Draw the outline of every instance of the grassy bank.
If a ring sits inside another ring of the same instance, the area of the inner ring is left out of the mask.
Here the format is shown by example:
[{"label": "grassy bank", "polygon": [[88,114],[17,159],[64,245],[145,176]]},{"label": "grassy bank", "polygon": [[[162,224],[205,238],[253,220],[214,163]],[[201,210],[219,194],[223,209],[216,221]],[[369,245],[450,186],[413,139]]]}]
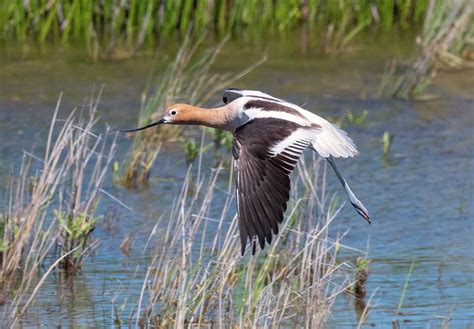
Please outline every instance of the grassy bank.
[{"label": "grassy bank", "polygon": [[3,0],[0,5],[0,34],[5,38],[19,40],[33,39],[40,43],[53,40],[65,43],[72,41],[82,41],[92,53],[112,55],[118,48],[129,53],[146,44],[154,45],[160,40],[179,35],[184,36],[190,28],[198,35],[207,30],[222,35],[230,33],[234,35],[245,33],[282,32],[303,24],[315,30],[319,30],[327,37],[336,37],[342,41],[369,27],[373,27],[388,30],[395,24],[405,28],[422,23],[428,7],[428,0],[413,1],[409,0],[340,0],[336,1],[308,0],[253,1],[233,0],[199,1],[189,0],[135,1],[137,0],[119,1],[66,0],[12,1]]}]

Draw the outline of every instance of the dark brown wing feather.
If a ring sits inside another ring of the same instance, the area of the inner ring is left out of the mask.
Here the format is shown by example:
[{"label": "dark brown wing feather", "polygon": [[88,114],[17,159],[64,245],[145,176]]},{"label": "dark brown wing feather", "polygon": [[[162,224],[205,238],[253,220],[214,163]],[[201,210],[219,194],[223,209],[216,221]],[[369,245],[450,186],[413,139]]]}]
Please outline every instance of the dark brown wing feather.
[{"label": "dark brown wing feather", "polygon": [[271,154],[271,147],[277,144],[289,136],[295,129],[302,128],[298,124],[279,119],[262,118],[254,120],[236,129],[234,133],[233,152],[237,174],[237,187],[238,215],[242,253],[243,255],[248,240],[253,243],[253,255],[255,251],[255,244],[254,237],[257,237],[261,248],[265,247],[265,239],[269,245],[272,239],[272,234],[278,234],[278,224],[282,222],[289,198],[290,186],[290,175],[304,149],[309,145],[309,141],[305,140],[296,141],[278,154]]}]

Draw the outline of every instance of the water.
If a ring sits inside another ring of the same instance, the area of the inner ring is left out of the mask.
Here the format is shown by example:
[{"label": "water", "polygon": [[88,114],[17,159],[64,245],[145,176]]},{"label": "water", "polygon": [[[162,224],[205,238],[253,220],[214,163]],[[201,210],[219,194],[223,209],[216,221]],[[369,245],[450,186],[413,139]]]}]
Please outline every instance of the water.
[{"label": "water", "polygon": [[[414,102],[375,97],[386,60],[395,57],[406,60],[413,51],[410,36],[369,36],[360,39],[360,47],[340,54],[321,55],[315,45],[301,45],[299,35],[259,42],[232,41],[224,48],[214,68],[218,72],[239,71],[257,61],[266,51],[270,60],[234,85],[242,88],[259,89],[302,105],[325,117],[337,117],[350,110],[359,113],[366,108],[369,113],[365,126],[345,126],[358,145],[360,157],[338,162],[354,189],[370,211],[374,223],[369,226],[347,205],[333,226],[351,230],[344,241],[346,245],[367,251],[370,262],[367,286],[368,297],[373,294],[371,311],[366,326],[389,327],[394,319],[411,328],[438,326],[446,316],[452,328],[471,327],[474,321],[473,183],[474,125],[473,73],[468,71],[456,71],[440,74],[428,91],[440,97],[428,102]],[[60,115],[64,117],[76,106],[80,106],[93,87],[105,86],[99,108],[102,119],[98,126],[134,127],[142,93],[146,85],[150,68],[161,60],[146,52],[126,60],[91,63],[81,48],[44,48],[7,46],[0,49],[0,176],[3,187],[9,170],[21,160],[22,150],[33,150],[40,155],[58,94],[64,92]],[[112,323],[113,305],[118,308],[136,298],[143,282],[143,266],[148,257],[142,253],[143,241],[159,215],[168,210],[186,172],[186,163],[179,143],[170,143],[161,153],[153,171],[150,190],[130,191],[114,186],[109,179],[104,188],[136,210],[137,215],[121,209],[117,219],[108,225],[102,223],[94,233],[102,242],[79,276],[67,284],[57,284],[60,279],[54,275],[49,277],[34,306],[30,310],[25,325],[43,322],[73,326],[108,326]],[[336,328],[352,328],[357,321],[352,300],[342,297],[337,302],[328,326]],[[386,130],[395,137],[388,159],[382,157],[381,137]],[[128,233],[133,239],[130,257],[121,253],[119,245]],[[395,314],[412,261],[414,265],[399,316]],[[121,137],[117,158],[121,159],[131,141]],[[333,173],[328,176],[330,190],[342,192]],[[112,200],[103,198],[103,208],[117,209]],[[204,171],[213,165],[212,156],[205,159]],[[200,135],[197,129],[190,134]]]}]

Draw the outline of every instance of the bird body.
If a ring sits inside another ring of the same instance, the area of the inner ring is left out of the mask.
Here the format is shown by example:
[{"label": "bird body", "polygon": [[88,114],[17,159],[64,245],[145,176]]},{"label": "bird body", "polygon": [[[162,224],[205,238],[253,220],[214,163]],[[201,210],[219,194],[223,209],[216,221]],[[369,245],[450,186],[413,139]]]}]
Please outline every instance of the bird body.
[{"label": "bird body", "polygon": [[369,216],[366,209],[353,193],[334,162],[334,157],[352,157],[358,154],[355,144],[346,132],[321,117],[302,108],[295,104],[276,98],[263,92],[230,88],[225,91],[223,98],[225,105],[219,108],[207,109],[185,104],[176,104],[169,107],[162,119],[144,127],[126,131],[135,131],[161,124],[183,124],[202,125],[231,131],[234,138],[232,152],[234,159],[234,166],[237,173],[237,193],[238,215],[241,243],[243,255],[248,241],[252,242],[254,254],[257,239],[261,248],[265,247],[265,241],[270,245],[273,234],[278,234],[278,225],[282,222],[289,198],[290,184],[290,174],[305,149],[309,147],[328,160],[342,184],[352,204],[359,214],[369,222]]}]

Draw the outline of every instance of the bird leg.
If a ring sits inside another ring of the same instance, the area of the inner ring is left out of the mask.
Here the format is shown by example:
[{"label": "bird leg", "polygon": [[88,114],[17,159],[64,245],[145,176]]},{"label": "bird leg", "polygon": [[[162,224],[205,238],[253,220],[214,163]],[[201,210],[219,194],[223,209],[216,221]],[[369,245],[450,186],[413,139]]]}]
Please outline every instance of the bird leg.
[{"label": "bird leg", "polygon": [[336,165],[333,157],[329,155],[326,159],[329,163],[333,169],[344,188],[351,202],[352,206],[356,209],[357,213],[370,223],[371,223],[369,215],[367,210],[360,200],[357,198],[350,188],[347,182],[341,173]]}]

